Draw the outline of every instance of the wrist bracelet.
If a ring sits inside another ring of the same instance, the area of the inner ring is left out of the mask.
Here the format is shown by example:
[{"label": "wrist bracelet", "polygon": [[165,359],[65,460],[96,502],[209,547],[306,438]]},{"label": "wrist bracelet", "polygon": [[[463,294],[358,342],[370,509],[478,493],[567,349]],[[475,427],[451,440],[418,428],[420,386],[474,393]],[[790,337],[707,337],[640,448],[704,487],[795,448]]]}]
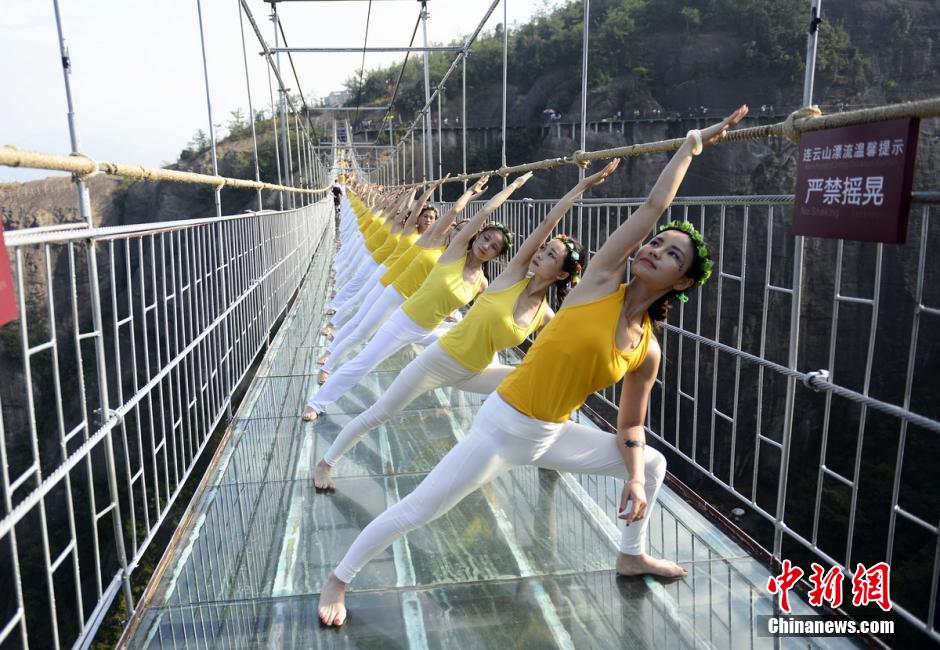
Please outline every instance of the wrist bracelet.
[{"label": "wrist bracelet", "polygon": [[703,144],[700,130],[696,129],[692,129],[686,134],[687,139],[690,135],[693,138],[694,142],[692,151],[692,155],[695,156],[699,155],[703,149]]}]

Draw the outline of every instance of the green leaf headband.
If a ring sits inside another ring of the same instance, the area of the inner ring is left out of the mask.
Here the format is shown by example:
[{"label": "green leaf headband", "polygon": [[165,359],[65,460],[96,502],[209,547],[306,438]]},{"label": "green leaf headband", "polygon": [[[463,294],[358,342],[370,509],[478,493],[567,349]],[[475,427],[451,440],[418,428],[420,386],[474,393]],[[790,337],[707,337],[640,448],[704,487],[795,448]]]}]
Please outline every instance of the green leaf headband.
[{"label": "green leaf headband", "polygon": [[567,256],[574,264],[574,270],[570,272],[570,282],[572,286],[576,285],[580,280],[580,275],[583,268],[581,261],[581,253],[575,248],[575,240],[564,233],[555,236],[553,239],[560,241],[567,249]]},{"label": "green leaf headband", "polygon": [[[702,235],[689,221],[671,221],[660,227],[658,232],[662,232],[668,230],[678,230],[688,235],[692,241],[696,251],[701,272],[700,276],[695,282],[696,286],[701,286],[710,278],[713,269],[714,263],[710,258],[710,253]],[[678,297],[681,302],[686,302],[689,298],[682,292]]]}]

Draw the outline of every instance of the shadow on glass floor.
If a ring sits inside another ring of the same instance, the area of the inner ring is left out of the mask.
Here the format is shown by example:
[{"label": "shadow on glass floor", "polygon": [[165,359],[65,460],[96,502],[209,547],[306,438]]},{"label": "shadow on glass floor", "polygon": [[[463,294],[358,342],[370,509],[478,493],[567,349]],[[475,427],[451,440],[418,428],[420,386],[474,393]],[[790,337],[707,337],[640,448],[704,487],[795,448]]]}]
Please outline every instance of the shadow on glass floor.
[{"label": "shadow on glass floor", "polygon": [[[190,513],[178,542],[170,548],[129,630],[129,646],[149,648],[358,647],[478,648],[849,647],[845,639],[773,639],[758,637],[756,616],[772,613],[772,602],[764,587],[770,572],[665,487],[651,516],[650,553],[681,562],[691,570],[682,580],[617,577],[613,570],[619,536],[610,499],[621,487],[614,479],[565,475],[530,467],[517,469],[467,498],[444,517],[406,536],[365,567],[348,594],[349,620],[341,629],[321,629],[315,612],[319,589],[357,534],[375,516],[410,492],[467,430],[480,403],[479,397],[443,388],[421,398],[383,426],[368,434],[336,468],[337,493],[317,494],[312,485],[312,469],[345,423],[371,404],[416,352],[409,348],[381,365],[314,424],[300,422],[299,414],[315,383],[316,358],[322,353],[323,282],[306,284],[274,340]],[[813,613],[800,600],[793,613]]]}]

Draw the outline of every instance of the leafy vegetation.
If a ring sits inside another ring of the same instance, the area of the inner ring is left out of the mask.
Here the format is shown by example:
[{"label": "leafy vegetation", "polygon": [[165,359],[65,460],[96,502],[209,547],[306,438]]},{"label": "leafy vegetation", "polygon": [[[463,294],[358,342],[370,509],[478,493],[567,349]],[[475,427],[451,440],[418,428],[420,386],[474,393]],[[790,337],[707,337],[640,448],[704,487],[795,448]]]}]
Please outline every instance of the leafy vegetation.
[{"label": "leafy vegetation", "polygon": [[[592,89],[615,82],[625,84],[631,97],[657,99],[676,51],[712,37],[722,43],[722,66],[703,71],[717,79],[759,79],[776,83],[798,98],[804,66],[807,14],[805,0],[594,0],[591,4],[589,50],[589,83]],[[571,104],[580,90],[583,26],[582,3],[573,1],[554,8],[543,8],[530,23],[512,28],[509,38],[509,80],[522,93],[545,76],[557,80],[548,99],[561,107]],[[823,22],[816,69],[831,86],[860,87],[869,75],[871,65],[840,26]],[[479,98],[502,80],[502,24],[481,36],[473,46],[467,65],[467,95]],[[420,57],[408,57],[394,111],[403,116],[413,116],[424,104],[423,72]],[[360,104],[388,102],[402,67],[400,63],[368,72],[362,80]],[[429,56],[430,78],[439,80],[450,65],[452,54],[435,52]],[[359,75],[350,77],[345,84],[354,99],[360,95]],[[445,89],[445,100],[459,100],[461,83],[452,83]],[[893,28],[899,34],[910,27],[901,20]],[[542,106],[531,106],[533,116]]]}]

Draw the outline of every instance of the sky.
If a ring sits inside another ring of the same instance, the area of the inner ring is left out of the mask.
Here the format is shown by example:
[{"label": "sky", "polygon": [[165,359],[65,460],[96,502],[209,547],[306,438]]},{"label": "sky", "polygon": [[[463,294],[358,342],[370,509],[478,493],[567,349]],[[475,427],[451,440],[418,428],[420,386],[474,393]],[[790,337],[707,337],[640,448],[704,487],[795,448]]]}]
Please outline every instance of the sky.
[{"label": "sky", "polygon": [[[96,159],[155,166],[174,161],[199,128],[209,132],[196,0],[59,0],[64,32],[72,64],[72,93],[81,151]],[[53,153],[70,153],[66,100],[52,0],[3,0],[0,30],[0,144]],[[226,125],[231,111],[240,108],[247,115],[247,92],[237,0],[202,0],[213,123]],[[277,8],[290,47],[362,47],[365,36],[369,0],[280,1]],[[319,97],[343,88],[343,82],[359,70],[363,53],[298,53],[293,55],[305,97]],[[441,44],[473,32],[493,0],[428,0],[428,41]],[[368,45],[373,46],[407,46],[421,7],[415,0],[372,0]],[[258,41],[246,18],[244,25],[253,106],[270,110],[267,71]],[[508,25],[526,23],[539,8],[559,4],[560,0],[507,0]],[[268,46],[273,46],[274,37],[269,4],[261,0],[248,0],[248,5]],[[47,176],[51,172],[0,167],[0,182],[24,181]],[[368,53],[365,59],[366,70],[399,61],[403,54]],[[503,21],[503,6],[498,6],[484,28],[490,30]],[[282,56],[282,76],[296,93],[286,58]],[[419,28],[416,45],[421,44],[422,34]]]}]

